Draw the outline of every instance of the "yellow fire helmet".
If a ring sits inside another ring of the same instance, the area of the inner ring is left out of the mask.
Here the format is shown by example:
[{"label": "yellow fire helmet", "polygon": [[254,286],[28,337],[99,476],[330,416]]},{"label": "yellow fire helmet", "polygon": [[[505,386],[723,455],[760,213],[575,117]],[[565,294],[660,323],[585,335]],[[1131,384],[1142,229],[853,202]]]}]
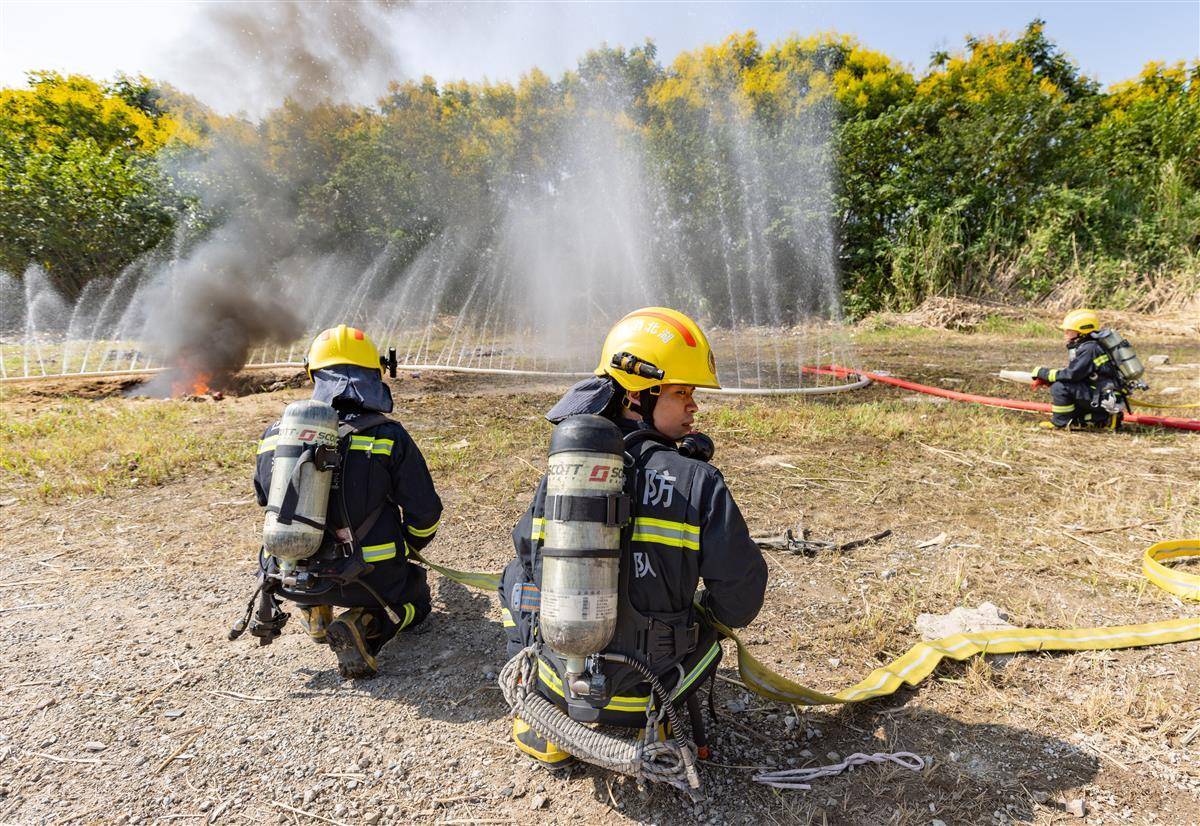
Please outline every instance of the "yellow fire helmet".
[{"label": "yellow fire helmet", "polygon": [[691,318],[675,310],[661,307],[649,307],[633,311],[620,320],[607,335],[595,374],[611,376],[622,387],[632,393],[663,384],[675,384],[720,389],[714,356],[705,334]]},{"label": "yellow fire helmet", "polygon": [[379,351],[369,337],[361,330],[342,324],[323,331],[313,340],[305,360],[305,367],[310,379],[314,370],[340,364],[349,364],[382,370]]},{"label": "yellow fire helmet", "polygon": [[1088,309],[1074,309],[1065,316],[1059,328],[1065,331],[1074,331],[1084,335],[1098,330],[1100,326],[1099,318],[1095,311]]}]

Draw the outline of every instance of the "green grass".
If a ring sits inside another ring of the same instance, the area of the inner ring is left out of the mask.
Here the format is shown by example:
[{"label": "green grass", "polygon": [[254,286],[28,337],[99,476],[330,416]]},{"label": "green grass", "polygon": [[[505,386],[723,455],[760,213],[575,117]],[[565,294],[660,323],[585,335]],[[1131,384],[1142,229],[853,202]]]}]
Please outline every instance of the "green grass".
[{"label": "green grass", "polygon": [[9,414],[0,425],[0,486],[15,492],[49,498],[85,494],[112,494],[124,489],[159,485],[190,472],[238,467],[251,468],[256,442],[227,428],[203,426],[206,418],[228,415],[211,405],[174,401],[108,399],[99,401],[67,398],[25,419]]},{"label": "green grass", "polygon": [[942,338],[948,335],[948,331],[912,325],[898,324],[891,324],[876,321],[866,323],[858,328],[854,334],[854,341],[862,346],[889,344],[899,341],[926,341]]},{"label": "green grass", "polygon": [[1052,324],[1038,319],[1015,319],[1000,315],[988,315],[977,328],[977,332],[1013,337],[1035,339],[1053,339],[1060,334]]}]

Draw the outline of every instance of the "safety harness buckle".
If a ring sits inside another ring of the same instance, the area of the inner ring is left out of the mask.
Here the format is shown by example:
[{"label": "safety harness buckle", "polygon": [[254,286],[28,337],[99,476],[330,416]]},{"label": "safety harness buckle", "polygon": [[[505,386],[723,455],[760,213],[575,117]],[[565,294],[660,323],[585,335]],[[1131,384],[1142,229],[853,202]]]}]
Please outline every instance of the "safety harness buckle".
[{"label": "safety harness buckle", "polygon": [[674,624],[668,623],[648,616],[646,627],[638,632],[638,646],[642,653],[653,662],[664,659],[676,659],[695,649],[699,641],[699,627],[698,623],[686,624]]},{"label": "safety harness buckle", "polygon": [[605,523],[607,527],[624,526],[629,522],[631,517],[631,501],[629,496],[623,492],[610,494],[606,497],[606,518]]},{"label": "safety harness buckle", "polygon": [[631,499],[623,492],[606,494],[605,497],[561,495],[547,497],[544,506],[544,515],[546,519],[557,522],[576,521],[601,523],[608,527],[622,527],[629,522],[632,512]]}]

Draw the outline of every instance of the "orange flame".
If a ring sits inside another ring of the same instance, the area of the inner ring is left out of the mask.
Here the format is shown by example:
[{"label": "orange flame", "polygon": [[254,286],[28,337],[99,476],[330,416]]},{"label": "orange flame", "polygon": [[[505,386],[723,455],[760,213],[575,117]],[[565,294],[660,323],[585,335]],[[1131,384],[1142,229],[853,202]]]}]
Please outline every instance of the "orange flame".
[{"label": "orange flame", "polygon": [[194,396],[211,395],[213,391],[209,384],[210,374],[202,373],[198,373],[190,375],[186,375],[172,382],[171,394],[176,397],[189,395]]}]

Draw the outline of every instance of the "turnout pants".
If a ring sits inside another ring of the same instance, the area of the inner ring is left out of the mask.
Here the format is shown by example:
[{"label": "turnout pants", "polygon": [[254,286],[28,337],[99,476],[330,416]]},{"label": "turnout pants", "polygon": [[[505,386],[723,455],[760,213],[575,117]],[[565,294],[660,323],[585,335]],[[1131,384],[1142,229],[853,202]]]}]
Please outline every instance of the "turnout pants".
[{"label": "turnout pants", "polygon": [[400,622],[393,621],[375,597],[358,584],[335,587],[319,595],[281,590],[278,595],[306,607],[325,604],[337,608],[360,608],[375,621],[371,624],[372,632],[364,640],[370,653],[374,655],[399,632],[416,628],[431,613],[431,597],[425,569],[411,562],[397,561],[404,569],[393,568],[371,574],[371,585],[390,605]]}]

